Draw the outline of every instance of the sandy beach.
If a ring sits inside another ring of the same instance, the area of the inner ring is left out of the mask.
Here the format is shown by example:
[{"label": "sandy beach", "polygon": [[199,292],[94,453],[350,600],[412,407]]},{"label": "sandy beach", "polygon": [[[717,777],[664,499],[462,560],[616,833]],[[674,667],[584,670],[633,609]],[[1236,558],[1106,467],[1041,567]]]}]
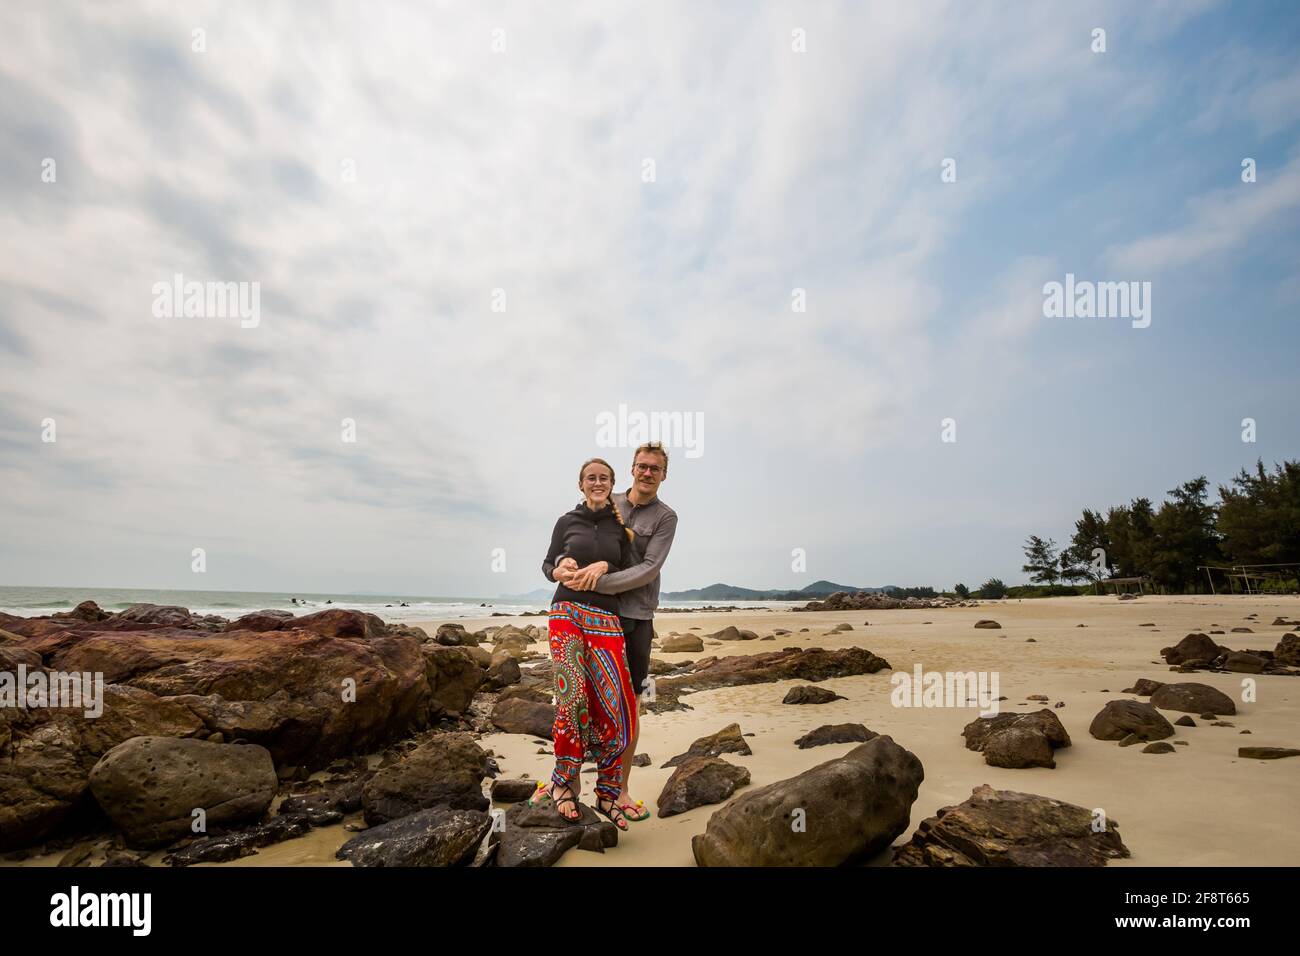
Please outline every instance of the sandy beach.
[{"label": "sandy beach", "polygon": [[[798,749],[794,739],[823,723],[860,722],[916,753],[926,772],[908,830],[894,845],[905,843],[922,819],[966,799],[979,784],[1048,796],[1107,813],[1133,855],[1110,866],[1294,865],[1300,858],[1300,833],[1293,825],[1300,779],[1300,758],[1267,761],[1238,758],[1239,745],[1294,747],[1300,745],[1300,684],[1285,676],[1257,676],[1258,702],[1241,704],[1242,674],[1200,672],[1177,679],[1207,683],[1239,701],[1230,726],[1176,727],[1176,753],[1156,756],[1091,738],[1087,727],[1098,710],[1141,677],[1171,680],[1158,651],[1194,631],[1224,630],[1216,640],[1234,648],[1272,648],[1289,628],[1271,625],[1274,618],[1300,616],[1300,597],[1149,597],[1122,602],[1108,596],[980,603],[979,607],[863,612],[661,613],[656,630],[707,634],[731,624],[765,635],[782,628],[792,631],[771,641],[706,642],[705,654],[750,654],[782,647],[864,647],[887,659],[894,669],[997,671],[1005,711],[1053,707],[1073,742],[1055,753],[1057,768],[1004,769],[987,766],[981,755],[964,748],[960,730],[978,715],[975,708],[900,708],[890,705],[890,671],[823,682],[846,699],[820,705],[786,706],[781,700],[794,681],[700,691],[684,698],[692,710],[644,715],[639,750],[652,756],[652,766],[634,771],[633,790],[651,808],[672,771],[659,766],[700,738],[738,721],[754,753],[750,756],[727,754],[725,759],[749,768],[752,788],[788,778],[853,749],[853,743]],[[692,866],[691,836],[703,831],[716,805],[637,823],[604,855],[572,849],[561,858],[560,866]],[[343,825],[361,825],[359,814],[225,865],[350,865],[333,859],[335,850],[351,835]],[[479,742],[496,756],[503,777],[546,777],[552,762],[530,735],[490,733]],[[525,624],[537,618],[486,618],[463,622],[471,629],[508,622]],[[55,865],[61,853],[27,859],[23,865]],[[973,624],[982,617],[998,620],[1001,630],[976,630]],[[704,655],[654,654],[669,663]],[[1034,693],[1048,696],[1047,704],[1025,700]],[[1241,796],[1250,794],[1249,812],[1242,812]],[[842,622],[854,629],[829,635]],[[440,621],[421,624],[432,634]],[[594,776],[583,774],[588,794]],[[1254,633],[1230,633],[1247,625]],[[888,863],[888,852],[871,863]]]}]

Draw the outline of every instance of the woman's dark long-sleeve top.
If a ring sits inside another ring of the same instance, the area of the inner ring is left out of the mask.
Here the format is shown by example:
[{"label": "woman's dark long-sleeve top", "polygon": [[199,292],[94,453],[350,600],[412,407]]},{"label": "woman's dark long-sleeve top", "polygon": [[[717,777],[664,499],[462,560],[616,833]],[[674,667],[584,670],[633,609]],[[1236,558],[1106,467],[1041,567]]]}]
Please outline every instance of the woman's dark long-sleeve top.
[{"label": "woman's dark long-sleeve top", "polygon": [[[628,536],[609,505],[594,512],[584,502],[557,520],[542,570],[548,580],[554,581],[553,572],[560,559],[567,556],[573,558],[580,567],[599,561],[607,562],[611,572],[632,566],[634,555]],[[593,590],[575,591],[560,583],[551,602],[571,601],[597,607],[614,614],[619,612],[619,596],[615,594],[602,594]]]}]

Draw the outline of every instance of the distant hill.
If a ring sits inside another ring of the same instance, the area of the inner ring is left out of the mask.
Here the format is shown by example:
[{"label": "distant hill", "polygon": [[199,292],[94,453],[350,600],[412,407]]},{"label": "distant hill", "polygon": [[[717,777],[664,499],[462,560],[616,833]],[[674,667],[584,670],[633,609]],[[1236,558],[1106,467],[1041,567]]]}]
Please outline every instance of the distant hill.
[{"label": "distant hill", "polygon": [[874,593],[888,590],[888,587],[862,587],[839,584],[830,581],[820,580],[797,590],[757,590],[721,583],[714,584],[703,588],[663,593],[661,599],[677,601],[699,601],[744,600],[749,601],[778,600],[795,601],[824,597],[837,592],[863,592]]}]

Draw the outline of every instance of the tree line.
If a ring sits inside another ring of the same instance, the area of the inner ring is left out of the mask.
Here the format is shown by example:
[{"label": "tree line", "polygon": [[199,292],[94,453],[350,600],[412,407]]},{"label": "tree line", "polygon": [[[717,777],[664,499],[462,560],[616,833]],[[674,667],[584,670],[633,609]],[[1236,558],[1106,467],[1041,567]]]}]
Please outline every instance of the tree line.
[{"label": "tree line", "polygon": [[[1024,546],[1026,561],[1022,568],[1035,584],[1052,586],[1060,582],[1097,582],[1112,578],[1145,576],[1166,592],[1196,593],[1210,590],[1203,566],[1300,564],[1300,461],[1286,461],[1269,471],[1260,459],[1252,472],[1244,469],[1227,484],[1218,486],[1218,500],[1211,502],[1209,481],[1203,475],[1166,492],[1169,497],[1156,507],[1149,498],[1140,497],[1102,512],[1084,508],[1068,546],[1058,549],[1056,541],[1031,534]],[[1294,578],[1295,568],[1283,572]]]}]

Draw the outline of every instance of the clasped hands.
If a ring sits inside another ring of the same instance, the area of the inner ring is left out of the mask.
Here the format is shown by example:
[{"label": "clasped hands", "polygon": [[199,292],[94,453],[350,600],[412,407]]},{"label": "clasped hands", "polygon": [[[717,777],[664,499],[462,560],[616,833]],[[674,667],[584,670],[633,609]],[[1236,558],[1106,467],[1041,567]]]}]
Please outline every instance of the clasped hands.
[{"label": "clasped hands", "polygon": [[566,556],[558,562],[553,573],[554,580],[574,590],[583,591],[593,589],[600,577],[608,571],[609,567],[608,563],[604,561],[598,561],[581,568],[573,558]]}]

